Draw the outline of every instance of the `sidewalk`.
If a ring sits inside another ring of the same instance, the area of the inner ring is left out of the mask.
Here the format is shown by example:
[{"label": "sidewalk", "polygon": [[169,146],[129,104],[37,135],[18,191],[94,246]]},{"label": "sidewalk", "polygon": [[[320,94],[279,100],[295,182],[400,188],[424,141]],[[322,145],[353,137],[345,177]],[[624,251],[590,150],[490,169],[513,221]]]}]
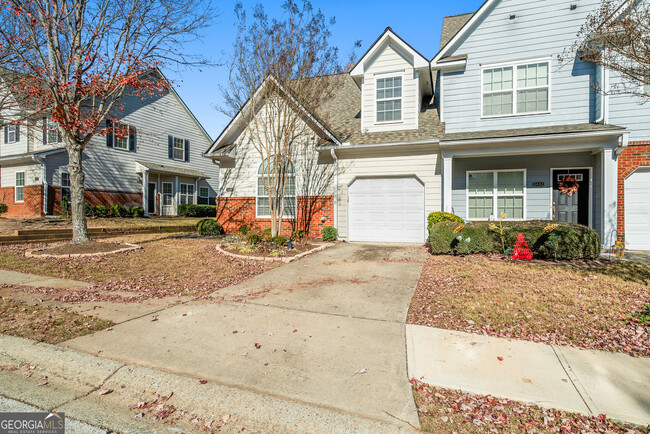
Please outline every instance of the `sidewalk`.
[{"label": "sidewalk", "polygon": [[611,418],[640,425],[650,425],[650,358],[634,358],[627,355],[498,338],[407,324],[406,329],[409,377],[419,379],[429,384],[478,394],[498,396],[546,407],[593,415],[604,414]]},{"label": "sidewalk", "polygon": [[63,288],[85,288],[90,286],[90,283],[66,279],[62,279],[42,276],[38,275],[5,270],[0,270],[0,283],[4,284],[40,287]]}]

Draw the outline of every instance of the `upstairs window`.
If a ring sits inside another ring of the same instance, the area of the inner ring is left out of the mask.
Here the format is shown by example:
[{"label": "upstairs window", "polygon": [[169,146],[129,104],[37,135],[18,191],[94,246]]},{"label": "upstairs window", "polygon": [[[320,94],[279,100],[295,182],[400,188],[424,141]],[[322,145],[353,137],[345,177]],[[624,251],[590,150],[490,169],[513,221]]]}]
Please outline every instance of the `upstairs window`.
[{"label": "upstairs window", "polygon": [[482,72],[482,117],[488,117],[540,113],[549,112],[550,79],[549,74],[550,64],[547,60],[543,62],[486,68]]},{"label": "upstairs window", "polygon": [[44,137],[43,144],[53,144],[61,142],[61,136],[58,129],[58,123],[45,118],[45,125],[46,125],[44,133]]},{"label": "upstairs window", "polygon": [[402,117],[402,77],[397,76],[377,79],[376,99],[377,109],[377,122],[388,122],[401,121]]},{"label": "upstairs window", "polygon": [[113,147],[119,149],[125,150],[129,150],[129,145],[130,133],[131,129],[129,125],[124,123],[116,122],[113,125],[114,142]]},{"label": "upstairs window", "polygon": [[190,155],[189,140],[184,139],[168,135],[168,158],[174,160],[190,162]]},{"label": "upstairs window", "polygon": [[5,144],[14,143],[18,142],[20,140],[19,135],[19,129],[18,125],[14,124],[11,124],[4,127],[4,142]]}]

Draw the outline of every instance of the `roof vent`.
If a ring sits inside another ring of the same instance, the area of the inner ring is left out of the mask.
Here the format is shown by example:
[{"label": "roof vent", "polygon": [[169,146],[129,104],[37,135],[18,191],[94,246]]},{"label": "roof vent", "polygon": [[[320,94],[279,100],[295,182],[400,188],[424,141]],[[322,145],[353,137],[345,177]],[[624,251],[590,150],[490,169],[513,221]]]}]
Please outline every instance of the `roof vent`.
[{"label": "roof vent", "polygon": [[577,4],[575,3],[571,3],[570,6],[570,10],[573,11],[577,9]]}]

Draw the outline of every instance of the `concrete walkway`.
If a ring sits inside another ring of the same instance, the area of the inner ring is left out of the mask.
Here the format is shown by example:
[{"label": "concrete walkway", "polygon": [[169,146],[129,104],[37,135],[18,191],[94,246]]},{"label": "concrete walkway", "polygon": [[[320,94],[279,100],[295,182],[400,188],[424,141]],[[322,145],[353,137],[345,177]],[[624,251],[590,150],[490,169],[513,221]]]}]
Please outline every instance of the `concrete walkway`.
[{"label": "concrete walkway", "polygon": [[78,289],[90,287],[90,283],[73,280],[48,277],[33,274],[4,270],[0,270],[0,283],[13,285],[17,285],[37,287],[65,288]]},{"label": "concrete walkway", "polygon": [[535,404],[541,406],[594,415],[604,414],[612,418],[641,425],[650,425],[650,358],[634,358],[624,354],[585,350],[530,342],[504,339],[414,325],[406,325],[409,376],[433,385],[480,394],[498,396]]},{"label": "concrete walkway", "polygon": [[406,427],[419,425],[407,372],[404,324],[410,301],[426,257],[426,251],[420,246],[341,244],[303,259],[266,272],[242,284],[216,292],[213,300],[191,302],[159,311],[156,322],[149,316],[125,322],[107,330],[65,342],[64,346],[120,361],[203,378],[223,384],[351,414]]}]

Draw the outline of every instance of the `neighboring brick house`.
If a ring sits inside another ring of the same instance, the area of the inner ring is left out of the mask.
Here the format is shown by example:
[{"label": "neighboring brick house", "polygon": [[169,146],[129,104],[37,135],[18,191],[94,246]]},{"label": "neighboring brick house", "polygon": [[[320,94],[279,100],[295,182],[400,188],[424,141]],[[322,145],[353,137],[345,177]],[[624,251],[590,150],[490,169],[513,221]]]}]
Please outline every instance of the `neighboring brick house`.
[{"label": "neighboring brick house", "polygon": [[[120,113],[119,124],[107,123],[110,129],[128,127],[130,134],[125,138],[110,132],[105,136],[95,136],[84,152],[82,163],[85,175],[86,203],[90,205],[137,204],[143,206],[147,215],[176,215],[178,203],[213,203],[217,194],[219,172],[218,167],[202,157],[202,152],[211,142],[211,138],[171,86],[168,91],[147,97],[143,102],[139,96],[125,96],[122,101],[124,108]],[[4,126],[0,138],[0,201],[8,205],[7,217],[37,217],[60,214],[62,197],[69,195],[69,175],[67,171],[67,157],[56,125],[43,116]]]}]

